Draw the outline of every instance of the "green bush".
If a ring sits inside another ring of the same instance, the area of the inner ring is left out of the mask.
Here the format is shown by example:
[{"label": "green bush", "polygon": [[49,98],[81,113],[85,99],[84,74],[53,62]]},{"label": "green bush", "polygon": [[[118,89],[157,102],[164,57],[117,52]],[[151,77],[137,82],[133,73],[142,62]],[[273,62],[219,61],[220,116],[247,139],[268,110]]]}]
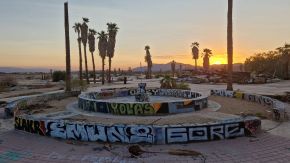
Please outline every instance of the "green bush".
[{"label": "green bush", "polygon": [[17,82],[15,78],[11,76],[7,76],[1,79],[0,80],[0,86],[7,87],[12,87],[17,85]]},{"label": "green bush", "polygon": [[183,83],[179,83],[176,85],[176,89],[179,89],[190,90],[189,85],[185,83],[181,82]]},{"label": "green bush", "polygon": [[88,83],[87,85],[86,81],[82,80],[84,81],[81,81],[77,79],[73,79],[71,82],[71,86],[72,90],[77,91],[85,91],[88,87]]},{"label": "green bush", "polygon": [[64,71],[54,71],[52,76],[53,82],[57,82],[61,80],[63,80],[64,81],[66,76],[66,72]]},{"label": "green bush", "polygon": [[17,85],[17,82],[15,78],[11,76],[6,76],[0,79],[0,92],[5,91],[7,91],[8,88],[13,87]]}]

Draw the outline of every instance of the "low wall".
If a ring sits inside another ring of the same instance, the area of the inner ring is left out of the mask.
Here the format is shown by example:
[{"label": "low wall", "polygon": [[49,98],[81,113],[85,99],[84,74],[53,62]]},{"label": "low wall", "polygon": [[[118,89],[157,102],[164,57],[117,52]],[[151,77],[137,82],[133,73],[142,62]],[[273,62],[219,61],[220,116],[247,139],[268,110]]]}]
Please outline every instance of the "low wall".
[{"label": "low wall", "polygon": [[78,105],[81,109],[88,111],[96,112],[107,113],[118,115],[143,115],[141,116],[149,115],[170,114],[197,111],[207,107],[208,102],[207,100],[207,96],[203,96],[199,93],[186,90],[170,89],[162,89],[156,88],[146,89],[147,93],[151,96],[162,96],[179,97],[184,99],[172,102],[137,102],[125,102],[123,103],[107,102],[102,99],[118,97],[130,96],[134,96],[137,92],[137,88],[132,88],[130,89],[125,89],[103,90],[99,92],[84,93],[79,96]]},{"label": "low wall", "polygon": [[290,110],[289,105],[280,101],[269,97],[256,94],[244,93],[246,92],[238,91],[219,90],[211,90],[211,95],[227,97],[233,98],[237,98],[239,99],[257,103],[263,105],[271,107],[273,110],[273,114],[275,119],[278,120],[282,120],[287,119],[289,114],[290,114]]},{"label": "low wall", "polygon": [[261,123],[260,119],[253,117],[238,118],[225,121],[211,123],[199,124],[166,125],[156,126],[158,125],[134,125],[136,124],[129,125],[117,124],[109,125],[98,123],[90,123],[74,122],[62,120],[38,119],[27,116],[15,116],[15,129],[45,136],[66,139],[74,139],[72,140],[107,142],[113,143],[117,142],[124,143],[130,143],[164,144],[183,143],[217,140],[239,137],[247,135],[253,135],[261,129]]},{"label": "low wall", "polygon": [[5,116],[8,118],[13,117],[17,109],[21,109],[21,107],[35,104],[39,102],[46,102],[52,100],[60,100],[69,97],[79,96],[78,95],[82,92],[78,91],[67,92],[63,91],[55,91],[57,92],[52,92],[35,95],[25,96],[20,97],[7,103],[6,107],[5,108]]}]

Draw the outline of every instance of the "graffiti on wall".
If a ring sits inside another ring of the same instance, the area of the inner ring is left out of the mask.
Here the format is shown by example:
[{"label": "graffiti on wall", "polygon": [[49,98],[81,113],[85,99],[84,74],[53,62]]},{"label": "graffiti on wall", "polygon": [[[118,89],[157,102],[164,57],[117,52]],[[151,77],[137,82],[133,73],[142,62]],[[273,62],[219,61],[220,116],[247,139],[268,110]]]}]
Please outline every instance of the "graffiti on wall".
[{"label": "graffiti on wall", "polygon": [[107,102],[100,100],[109,97],[133,96],[137,93],[137,88],[127,88],[125,89],[121,89],[103,90],[100,92],[94,92],[83,94],[79,97],[78,104],[79,108],[88,111],[117,114],[118,115],[152,115],[160,113],[175,113],[188,112],[198,110],[207,107],[207,97],[200,98],[196,99],[191,98],[195,98],[203,96],[200,93],[192,92],[188,90],[168,89],[150,88],[146,90],[151,96],[167,96],[180,97],[185,99],[178,102],[167,102],[145,103],[113,103]]},{"label": "graffiti on wall", "polygon": [[185,142],[206,141],[230,138],[242,136],[249,133],[253,134],[259,131],[261,124],[260,120],[256,119],[244,121],[243,120],[224,124],[219,124],[196,126],[188,125],[190,126],[172,126],[134,125],[115,125],[109,126],[98,124],[89,124],[69,122],[57,120],[47,120],[43,121],[39,120],[34,120],[17,117],[15,119],[15,129],[21,130],[32,133],[65,139],[71,139],[85,141],[115,142],[128,143],[138,143],[161,144],[180,143]]},{"label": "graffiti on wall", "polygon": [[158,112],[162,105],[162,103],[157,103],[153,104],[149,103],[108,103],[109,107],[112,114],[125,115],[152,115],[160,112]]},{"label": "graffiti on wall", "polygon": [[189,127],[172,127],[166,128],[166,141],[167,143],[188,142],[201,141],[218,140],[227,138],[231,138],[240,136],[244,136],[244,132],[243,123],[229,123],[231,124],[226,124],[209,126]]},{"label": "graffiti on wall", "polygon": [[45,123],[47,127],[46,130],[46,135],[49,136],[66,139],[70,139],[86,141],[92,141],[111,142],[134,143],[139,143],[143,142],[150,143],[154,143],[154,137],[153,128],[150,126],[135,125],[121,126],[105,126],[99,125],[66,123],[62,121],[57,122],[53,121],[49,121]]},{"label": "graffiti on wall", "polygon": [[[168,96],[186,98],[196,98],[202,96],[201,94],[196,92],[192,92],[188,90],[172,89],[166,89],[154,88],[153,88],[146,89],[146,92],[149,93],[150,96]],[[85,94],[87,98],[96,99],[103,99],[109,97],[116,97],[131,96],[135,96],[137,93],[137,89],[135,88],[129,88],[127,89],[121,89],[107,90],[103,90],[100,92],[93,92]]]},{"label": "graffiti on wall", "polygon": [[22,130],[32,133],[38,134],[41,135],[45,135],[45,125],[44,121],[31,120],[15,117],[15,129]]},{"label": "graffiti on wall", "polygon": [[226,97],[238,98],[244,100],[252,102],[255,102],[264,105],[271,106],[271,108],[274,104],[275,100],[269,97],[265,96],[258,95],[254,94],[244,93],[239,91],[235,91],[219,90],[211,90],[211,95],[221,96]]},{"label": "graffiti on wall", "polygon": [[79,108],[84,109],[82,110],[97,112],[108,113],[120,115],[153,115],[163,113],[177,113],[195,111],[200,110],[207,107],[207,102],[208,104],[207,98],[200,99],[196,100],[191,100],[191,99],[178,102],[149,103],[113,103],[96,101],[79,98],[78,103]]},{"label": "graffiti on wall", "polygon": [[261,121],[259,120],[253,120],[251,121],[245,121],[245,135],[247,136],[251,136],[257,133],[261,128]]}]

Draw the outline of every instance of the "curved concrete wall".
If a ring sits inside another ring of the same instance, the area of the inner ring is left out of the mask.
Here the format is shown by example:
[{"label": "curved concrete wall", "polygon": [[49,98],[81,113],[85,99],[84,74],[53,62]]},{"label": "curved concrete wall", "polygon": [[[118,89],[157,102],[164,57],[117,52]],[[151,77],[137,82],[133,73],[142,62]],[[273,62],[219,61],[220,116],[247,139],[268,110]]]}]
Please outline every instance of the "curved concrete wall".
[{"label": "curved concrete wall", "polygon": [[51,92],[34,95],[24,96],[17,97],[10,101],[8,103],[5,107],[5,116],[9,118],[9,117],[13,117],[15,112],[18,110],[16,109],[21,109],[21,107],[25,107],[25,106],[34,104],[40,102],[44,102],[52,100],[60,100],[69,97],[79,96],[78,95],[82,92],[78,91],[67,92],[63,91],[54,91],[56,92]]},{"label": "curved concrete wall", "polygon": [[133,125],[115,124],[111,125],[99,123],[88,123],[67,121],[63,120],[43,119],[39,119],[27,115],[25,116],[15,116],[15,129],[45,136],[66,139],[71,139],[85,141],[91,141],[108,142],[113,143],[117,142],[124,143],[137,143],[160,144],[185,143],[194,142],[217,140],[232,138],[248,135],[252,135],[259,131],[261,127],[261,121],[255,117],[250,117],[233,119],[225,121],[211,123],[199,124],[164,125],[143,125],[131,124]]},{"label": "curved concrete wall", "polygon": [[170,114],[197,111],[207,107],[207,96],[202,96],[202,94],[196,92],[192,92],[187,90],[169,89],[164,89],[154,88],[145,90],[152,96],[162,96],[179,97],[184,99],[172,102],[141,102],[143,103],[137,102],[127,102],[121,103],[107,102],[103,99],[115,97],[133,96],[137,93],[137,89],[131,89],[121,89],[107,90],[103,90],[99,92],[94,92],[81,94],[79,97],[78,104],[79,108],[87,111],[107,113],[118,115],[147,115]]},{"label": "curved concrete wall", "polygon": [[287,118],[290,111],[289,105],[278,100],[265,96],[254,94],[247,93],[239,91],[218,90],[217,90],[211,90],[211,95],[227,97],[233,98],[237,98],[239,99],[257,103],[271,107],[273,109],[274,117],[277,120],[283,120]]}]

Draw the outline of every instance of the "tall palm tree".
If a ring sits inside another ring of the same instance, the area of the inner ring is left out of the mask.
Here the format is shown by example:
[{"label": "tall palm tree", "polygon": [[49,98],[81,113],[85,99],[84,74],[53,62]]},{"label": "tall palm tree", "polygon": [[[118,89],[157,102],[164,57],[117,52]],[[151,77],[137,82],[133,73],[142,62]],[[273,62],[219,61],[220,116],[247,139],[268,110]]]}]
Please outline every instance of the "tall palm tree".
[{"label": "tall palm tree", "polygon": [[93,54],[95,50],[95,38],[94,34],[95,36],[97,32],[93,29],[89,29],[88,42],[89,46],[89,50],[91,53],[92,58],[93,70],[93,80],[95,84],[96,82],[96,76],[95,65],[94,58],[94,54]]},{"label": "tall palm tree", "polygon": [[88,67],[87,61],[86,46],[88,38],[88,27],[87,22],[88,24],[89,20],[88,18],[83,18],[83,22],[81,26],[81,38],[84,48],[85,63],[86,75],[86,80],[89,85],[89,83]]},{"label": "tall palm tree", "polygon": [[65,26],[65,40],[66,56],[66,87],[65,91],[70,92],[71,90],[71,70],[70,53],[70,47],[69,30],[69,23],[68,6],[68,2],[65,2],[64,5],[64,18],[65,24],[64,22]]},{"label": "tall palm tree", "polygon": [[172,76],[173,78],[175,73],[176,62],[174,60],[171,62],[171,66]]},{"label": "tall palm tree", "polygon": [[233,4],[233,0],[228,0],[228,7],[227,24],[227,49],[228,67],[227,69],[228,73],[227,90],[233,90],[232,76],[233,66],[233,31],[232,20]]},{"label": "tall palm tree", "polygon": [[[105,76],[104,68],[105,64],[105,60],[107,52],[107,48],[108,40],[107,41],[108,37],[107,39],[108,36],[106,35],[109,35],[104,32],[106,31],[100,31],[102,32],[98,33],[98,40],[99,38],[98,45],[99,55],[102,59],[102,83],[103,85],[105,81],[105,77],[104,74]],[[114,69],[114,72],[116,72],[116,69]]]},{"label": "tall palm tree", "polygon": [[81,43],[82,39],[81,38],[81,23],[75,23],[75,25],[73,27],[75,31],[75,34],[76,32],[78,36],[77,40],[78,42],[79,54],[79,76],[80,84],[82,84],[82,58]]},{"label": "tall palm tree", "polygon": [[111,65],[112,59],[114,56],[116,40],[116,36],[119,28],[118,27],[116,23],[107,23],[107,27],[109,38],[108,37],[107,51],[107,55],[109,59],[109,64],[108,77],[108,79],[109,77],[108,82],[111,83]]},{"label": "tall palm tree", "polygon": [[147,64],[147,72],[148,76],[146,76],[150,79],[151,79],[151,75],[152,65],[153,65],[151,55],[149,49],[150,51],[150,46],[146,45],[148,46],[145,46],[146,55],[145,56],[145,61]]},{"label": "tall palm tree", "polygon": [[211,50],[207,48],[206,47],[203,51],[203,67],[205,70],[209,70],[209,68],[210,64],[209,59],[212,55],[212,50]]},{"label": "tall palm tree", "polygon": [[283,74],[285,80],[288,80],[289,78],[289,68],[290,52],[290,44],[287,44],[287,43],[282,47],[277,48],[277,51],[280,53],[283,66],[283,72],[284,76]]},{"label": "tall palm tree", "polygon": [[192,48],[192,54],[193,58],[195,61],[195,70],[197,70],[197,61],[199,57],[199,43],[198,42],[194,42],[194,44],[193,42],[191,46]]}]

